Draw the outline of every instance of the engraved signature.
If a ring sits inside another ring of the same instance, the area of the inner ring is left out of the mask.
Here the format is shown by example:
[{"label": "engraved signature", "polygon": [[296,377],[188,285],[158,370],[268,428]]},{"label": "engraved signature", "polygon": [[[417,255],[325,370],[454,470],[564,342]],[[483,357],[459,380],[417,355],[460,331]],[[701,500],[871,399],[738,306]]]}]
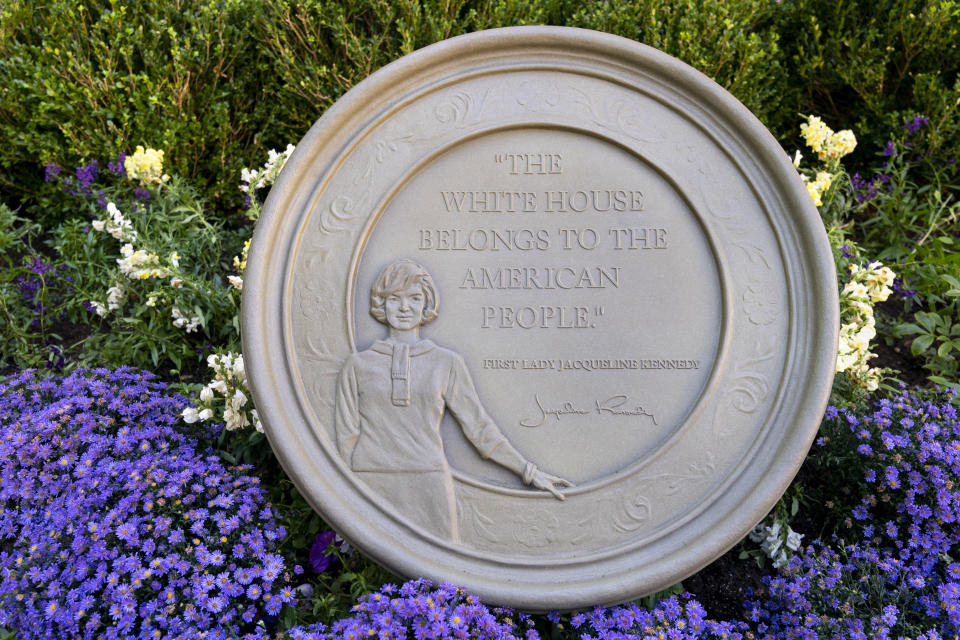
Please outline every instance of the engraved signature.
[{"label": "engraved signature", "polygon": [[572,402],[567,401],[557,408],[545,408],[539,398],[539,394],[535,394],[535,400],[540,413],[539,417],[539,422],[534,422],[537,418],[520,421],[521,426],[528,427],[538,427],[544,424],[548,416],[554,416],[558,422],[562,415],[585,415],[590,412],[587,410],[579,409],[574,406]]},{"label": "engraved signature", "polygon": [[631,408],[626,408],[628,397],[627,395],[615,395],[602,402],[596,400],[596,410],[598,414],[604,414],[624,416],[645,416],[650,417],[655,425],[657,424],[656,418],[653,414],[646,411],[644,407],[639,404]]},{"label": "engraved signature", "polygon": [[566,401],[555,407],[545,407],[538,394],[534,394],[539,415],[519,421],[521,426],[532,428],[542,426],[550,416],[559,421],[561,416],[572,415],[587,415],[595,412],[598,415],[629,416],[645,416],[650,418],[656,426],[656,417],[641,405],[628,406],[629,398],[624,394],[618,394],[602,400],[594,400],[595,407],[594,411],[580,408],[571,401]]}]

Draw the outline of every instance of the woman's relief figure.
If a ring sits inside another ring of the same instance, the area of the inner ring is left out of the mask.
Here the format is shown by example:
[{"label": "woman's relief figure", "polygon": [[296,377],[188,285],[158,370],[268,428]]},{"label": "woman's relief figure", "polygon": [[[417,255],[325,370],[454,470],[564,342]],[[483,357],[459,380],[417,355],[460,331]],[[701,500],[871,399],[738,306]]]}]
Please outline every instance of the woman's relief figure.
[{"label": "woman's relief figure", "polygon": [[338,450],[363,482],[412,521],[447,539],[459,540],[452,475],[439,430],[445,410],[449,410],[480,455],[516,473],[528,485],[551,493],[559,500],[565,499],[561,489],[572,486],[568,481],[540,470],[534,463],[525,459],[509,442],[483,408],[462,357],[419,336],[419,328],[437,318],[438,300],[431,276],[421,265],[409,260],[400,260],[383,269],[371,287],[370,315],[387,326],[387,336],[364,351],[352,353],[339,373],[336,401],[335,426]]}]

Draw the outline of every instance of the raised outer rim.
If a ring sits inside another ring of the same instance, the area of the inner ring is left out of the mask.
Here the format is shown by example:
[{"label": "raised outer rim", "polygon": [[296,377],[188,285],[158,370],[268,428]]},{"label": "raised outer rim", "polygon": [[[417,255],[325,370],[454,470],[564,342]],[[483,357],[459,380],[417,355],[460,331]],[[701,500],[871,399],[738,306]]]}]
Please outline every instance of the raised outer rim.
[{"label": "raised outer rim", "polygon": [[[350,90],[308,131],[271,192],[251,243],[241,313],[243,345],[251,391],[267,427],[268,438],[285,470],[306,498],[350,539],[377,561],[403,574],[461,583],[490,602],[539,611],[621,602],[664,588],[701,568],[730,548],[765,515],[792,480],[814,438],[831,390],[839,324],[838,300],[832,255],[818,214],[784,152],[765,128],[748,110],[714,82],[678,60],[630,40],[593,31],[561,27],[511,27],[466,35],[434,44],[387,65]],[[546,566],[534,570],[505,565],[492,558],[487,567],[453,566],[424,540],[401,539],[404,527],[378,529],[367,505],[354,505],[337,496],[335,479],[312,477],[312,487],[305,486],[305,462],[296,456],[302,445],[292,429],[271,429],[269,424],[292,425],[306,421],[287,369],[270,364],[284,353],[284,296],[292,234],[302,221],[286,211],[302,212],[304,195],[295,190],[311,176],[327,176],[337,169],[339,155],[354,134],[407,93],[402,87],[436,81],[456,72],[458,64],[525,50],[555,50],[559,56],[569,51],[634,68],[684,94],[720,128],[750,152],[784,202],[785,213],[777,226],[807,258],[806,264],[786,264],[791,283],[790,300],[797,313],[785,379],[798,383],[783,391],[770,419],[793,426],[778,432],[783,438],[758,449],[758,455],[713,503],[694,531],[680,531],[684,541],[654,562],[638,567],[621,558],[617,564],[558,569]],[[747,505],[738,498],[746,494],[757,497]],[[684,548],[693,542],[695,554]]]}]

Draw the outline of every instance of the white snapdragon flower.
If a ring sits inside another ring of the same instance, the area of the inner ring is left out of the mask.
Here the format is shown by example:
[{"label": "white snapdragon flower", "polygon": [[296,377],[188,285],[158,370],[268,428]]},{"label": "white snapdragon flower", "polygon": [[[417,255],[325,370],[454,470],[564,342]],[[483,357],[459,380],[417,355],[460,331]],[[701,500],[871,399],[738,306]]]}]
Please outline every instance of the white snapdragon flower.
[{"label": "white snapdragon flower", "polygon": [[214,396],[213,390],[209,385],[202,388],[199,395],[201,402],[208,403],[213,400]]},{"label": "white snapdragon flower", "polygon": [[786,543],[786,548],[792,551],[798,551],[800,547],[801,541],[804,536],[800,534],[788,527],[788,531]]},{"label": "white snapdragon flower", "polygon": [[869,292],[867,288],[863,283],[856,281],[849,281],[844,287],[840,295],[846,295],[859,300],[864,300],[869,299]]},{"label": "white snapdragon flower", "polygon": [[230,401],[231,405],[236,409],[239,410],[245,405],[247,401],[247,397],[240,389],[236,389],[233,396]]},{"label": "white snapdragon flower", "polygon": [[225,429],[231,431],[239,429],[249,425],[249,420],[246,414],[239,410],[234,408],[231,404],[227,404],[224,411]]},{"label": "white snapdragon flower", "polygon": [[136,240],[137,236],[130,220],[126,219],[117,207],[114,202],[108,202],[106,210],[112,221],[105,223],[102,220],[100,226],[94,223],[94,227],[99,230],[104,229],[112,236],[116,239],[122,242],[132,242]]},{"label": "white snapdragon flower", "polygon": [[875,302],[881,302],[886,300],[892,292],[891,286],[893,285],[896,275],[890,268],[885,266],[879,261],[875,261],[868,264],[864,278],[871,300]]},{"label": "white snapdragon flower", "polygon": [[243,280],[240,276],[230,275],[227,278],[230,285],[236,289],[242,291],[243,287]]},{"label": "white snapdragon flower", "polygon": [[108,296],[107,303],[107,308],[110,310],[119,310],[125,298],[125,292],[120,284],[110,287],[107,291]]},{"label": "white snapdragon flower", "polygon": [[205,408],[199,412],[198,416],[200,420],[205,421],[210,420],[213,416],[213,411],[209,408]]},{"label": "white snapdragon flower", "polygon": [[233,375],[245,383],[246,381],[245,367],[244,363],[243,354],[237,355],[232,364],[232,369]]},{"label": "white snapdragon flower", "polygon": [[108,308],[101,303],[97,301],[90,301],[89,305],[90,304],[93,308],[95,313],[99,316],[103,317],[108,314]]},{"label": "white snapdragon flower", "polygon": [[261,169],[253,170],[244,167],[241,171],[241,182],[239,189],[245,193],[250,193],[256,190],[273,184],[288,159],[295,149],[295,145],[289,144],[282,153],[271,148],[268,152],[268,158]]},{"label": "white snapdragon flower", "polygon": [[105,227],[105,221],[97,219],[99,220],[94,220],[91,224],[94,229],[99,232],[103,232]]},{"label": "white snapdragon flower", "polygon": [[787,525],[785,530],[779,521],[774,520],[773,525],[766,525],[762,523],[753,529],[748,537],[752,541],[759,544],[765,555],[773,561],[774,568],[780,568],[788,563],[793,552],[799,550],[802,535],[794,531]]},{"label": "white snapdragon flower", "polygon": [[171,309],[174,327],[183,328],[188,333],[196,332],[201,323],[201,318],[196,316],[191,317],[185,316],[181,310],[175,305]]},{"label": "white snapdragon flower", "polygon": [[161,277],[166,275],[166,271],[160,267],[158,257],[141,249],[136,251],[131,243],[126,243],[121,248],[122,258],[116,260],[121,272],[132,280],[141,280],[153,277]]},{"label": "white snapdragon flower", "polygon": [[193,424],[200,420],[199,414],[198,410],[194,407],[191,406],[186,408],[182,411],[181,416],[184,421],[189,424]]}]

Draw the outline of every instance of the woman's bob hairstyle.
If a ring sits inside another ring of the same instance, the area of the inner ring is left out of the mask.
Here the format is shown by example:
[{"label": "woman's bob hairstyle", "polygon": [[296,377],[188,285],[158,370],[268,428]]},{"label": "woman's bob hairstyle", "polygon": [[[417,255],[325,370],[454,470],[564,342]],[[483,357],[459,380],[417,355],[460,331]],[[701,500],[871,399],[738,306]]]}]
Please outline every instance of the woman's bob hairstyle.
[{"label": "woman's bob hairstyle", "polygon": [[372,285],[370,295],[370,314],[380,323],[387,324],[384,306],[386,299],[392,294],[418,284],[422,288],[425,298],[425,303],[420,324],[424,325],[436,319],[438,303],[436,291],[431,276],[423,266],[408,259],[402,259],[389,265],[382,270]]}]

